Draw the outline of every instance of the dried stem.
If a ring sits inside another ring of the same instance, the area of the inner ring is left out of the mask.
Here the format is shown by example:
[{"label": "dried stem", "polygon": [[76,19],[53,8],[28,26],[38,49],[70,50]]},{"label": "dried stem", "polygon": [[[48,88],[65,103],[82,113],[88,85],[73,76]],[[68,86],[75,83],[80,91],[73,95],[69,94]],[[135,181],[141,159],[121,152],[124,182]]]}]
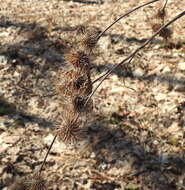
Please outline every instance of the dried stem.
[{"label": "dried stem", "polygon": [[130,63],[131,61],[137,53],[153,40],[161,31],[162,30],[180,18],[185,15],[185,11],[183,11],[164,25],[153,34],[152,37],[147,40],[144,44],[139,47],[133,52],[123,60],[119,63],[115,65],[112,69],[108,71],[104,74],[98,78],[94,81],[92,82],[94,83],[101,79],[100,83],[99,83],[90,95],[88,99],[90,99],[98,88],[103,82],[112,72],[113,71],[118,67],[124,63],[129,60]]},{"label": "dried stem", "polygon": [[167,5],[168,1],[169,0],[166,0],[164,5],[162,9],[164,11]]},{"label": "dried stem", "polygon": [[41,174],[43,168],[47,158],[52,147],[56,139],[57,135],[58,134],[56,134],[52,141],[46,154],[43,161],[41,166],[39,170],[39,174]]},{"label": "dried stem", "polygon": [[[169,0],[166,0],[162,9],[162,11],[164,14],[165,16],[165,9],[167,5],[168,1]],[[164,20],[164,16],[162,22],[164,26],[165,21]]]},{"label": "dried stem", "polygon": [[160,0],[153,0],[144,4],[134,8],[121,16],[112,23],[107,27],[104,29],[105,30],[101,32],[97,37],[97,42],[99,40],[101,36],[103,36],[105,32],[109,29],[120,20],[125,17],[129,15],[131,13],[145,6],[153,3],[158,1]]}]

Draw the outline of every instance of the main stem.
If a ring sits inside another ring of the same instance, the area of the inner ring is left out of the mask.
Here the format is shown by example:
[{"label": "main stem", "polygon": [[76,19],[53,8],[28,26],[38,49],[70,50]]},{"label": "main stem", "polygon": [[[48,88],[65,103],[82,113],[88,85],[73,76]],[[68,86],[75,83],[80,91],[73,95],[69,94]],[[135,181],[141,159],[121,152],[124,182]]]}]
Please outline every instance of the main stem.
[{"label": "main stem", "polygon": [[41,174],[42,171],[45,164],[46,160],[53,145],[57,137],[57,134],[56,134],[51,143],[45,156],[41,166],[39,170],[39,174]]}]

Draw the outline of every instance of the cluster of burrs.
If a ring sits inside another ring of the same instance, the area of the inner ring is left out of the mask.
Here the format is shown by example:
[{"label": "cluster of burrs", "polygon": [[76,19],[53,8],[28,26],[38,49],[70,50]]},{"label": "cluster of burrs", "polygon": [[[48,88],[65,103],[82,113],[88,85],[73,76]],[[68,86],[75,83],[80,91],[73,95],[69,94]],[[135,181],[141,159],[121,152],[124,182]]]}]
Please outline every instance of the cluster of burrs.
[{"label": "cluster of burrs", "polygon": [[60,103],[62,122],[58,129],[57,128],[56,134],[59,140],[66,144],[74,145],[84,139],[87,140],[87,129],[86,125],[87,117],[86,119],[87,114],[91,113],[93,108],[93,102],[90,96],[92,92],[91,69],[92,67],[91,62],[91,58],[94,53],[93,49],[95,48],[97,42],[97,38],[98,32],[94,31],[82,30],[81,34],[75,35],[80,39],[75,41],[75,47],[71,47],[65,52],[64,57],[66,65],[62,68],[58,70],[54,84],[57,92],[61,98]]}]

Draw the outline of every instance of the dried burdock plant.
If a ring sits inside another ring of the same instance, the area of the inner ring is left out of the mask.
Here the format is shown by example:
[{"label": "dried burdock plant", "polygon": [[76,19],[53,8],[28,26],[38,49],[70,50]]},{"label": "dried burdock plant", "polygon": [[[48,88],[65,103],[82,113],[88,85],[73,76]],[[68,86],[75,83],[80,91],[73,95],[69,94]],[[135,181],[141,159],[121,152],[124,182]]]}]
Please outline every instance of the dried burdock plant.
[{"label": "dried burdock plant", "polygon": [[[119,63],[115,65],[112,69],[108,71],[97,79],[95,80],[96,82],[100,80],[99,84],[92,90],[92,84],[90,76],[90,71],[87,69],[82,69],[81,62],[85,64],[89,64],[87,57],[82,59],[83,56],[81,56],[81,53],[79,57],[73,54],[68,57],[68,61],[67,66],[62,70],[58,70],[57,77],[55,82],[57,91],[65,98],[69,100],[70,105],[69,106],[70,109],[65,109],[61,114],[63,119],[63,123],[60,126],[55,132],[55,136],[45,156],[39,171],[39,176],[40,176],[45,163],[50,151],[57,137],[64,143],[72,145],[77,143],[82,140],[86,139],[88,132],[86,125],[85,126],[87,118],[83,120],[81,112],[90,112],[92,104],[92,96],[103,82],[113,71],[115,69],[121,65],[126,62],[130,63],[136,54],[148,44],[163,30],[178,19],[185,15],[185,10],[178,15],[170,21],[156,31],[155,34],[142,45],[127,57]],[[92,50],[95,46],[98,40],[103,34],[106,31],[121,18],[142,7],[149,4],[157,1],[158,0],[153,0],[130,11],[118,19],[112,24],[108,27],[102,33],[95,36],[90,36],[80,45],[84,46],[84,49],[88,49],[89,53],[84,53],[85,51],[80,52],[85,56],[90,54]],[[39,178],[35,178],[31,182],[28,190],[38,190],[36,189],[45,190],[46,187],[43,179],[39,177]]]},{"label": "dried burdock plant", "polygon": [[40,172],[42,171],[44,165],[48,155],[57,137],[58,134],[62,141],[69,143],[73,142],[80,139],[84,136],[84,127],[83,129],[78,125],[82,125],[80,121],[79,123],[79,119],[81,112],[87,112],[91,109],[92,105],[92,101],[91,96],[93,95],[92,90],[92,84],[90,76],[90,71],[87,69],[83,69],[86,68],[86,65],[89,65],[89,58],[88,56],[92,54],[94,48],[95,48],[98,41],[103,34],[116,23],[121,19],[125,17],[131,13],[145,6],[160,0],[154,0],[149,2],[135,8],[123,15],[110,25],[102,32],[94,31],[88,32],[83,26],[81,32],[84,36],[82,38],[78,41],[82,50],[75,51],[68,51],[65,55],[65,59],[68,65],[68,66],[63,69],[58,71],[57,76],[55,82],[56,89],[59,94],[61,94],[64,99],[70,101],[69,99],[71,98],[71,102],[73,109],[73,111],[78,113],[76,117],[71,115],[70,111],[68,111],[68,116],[63,113],[63,118],[66,122],[57,132],[48,150],[41,167]]}]

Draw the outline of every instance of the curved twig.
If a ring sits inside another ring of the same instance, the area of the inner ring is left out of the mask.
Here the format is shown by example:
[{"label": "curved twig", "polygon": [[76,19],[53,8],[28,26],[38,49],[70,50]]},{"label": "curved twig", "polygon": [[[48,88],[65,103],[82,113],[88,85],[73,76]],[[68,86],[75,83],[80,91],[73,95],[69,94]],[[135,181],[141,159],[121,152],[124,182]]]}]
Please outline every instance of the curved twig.
[{"label": "curved twig", "polygon": [[177,20],[183,16],[185,16],[185,11],[182,12],[168,22],[159,29],[158,30],[158,31],[153,34],[152,37],[147,40],[144,44],[139,47],[133,52],[123,60],[119,63],[115,65],[112,69],[108,71],[104,74],[98,78],[92,83],[94,83],[101,79],[100,83],[98,84],[91,94],[88,99],[90,99],[93,95],[95,92],[103,82],[112,72],[113,71],[118,67],[124,63],[129,60],[129,62],[131,62],[135,55],[148,44],[158,35],[161,31],[162,30]]},{"label": "curved twig", "polygon": [[120,20],[125,17],[129,15],[131,13],[145,6],[153,3],[158,1],[160,0],[153,0],[144,4],[134,8],[121,16],[112,23],[101,32],[97,37],[97,42],[99,40],[102,35],[103,37],[103,34],[115,24]]}]

